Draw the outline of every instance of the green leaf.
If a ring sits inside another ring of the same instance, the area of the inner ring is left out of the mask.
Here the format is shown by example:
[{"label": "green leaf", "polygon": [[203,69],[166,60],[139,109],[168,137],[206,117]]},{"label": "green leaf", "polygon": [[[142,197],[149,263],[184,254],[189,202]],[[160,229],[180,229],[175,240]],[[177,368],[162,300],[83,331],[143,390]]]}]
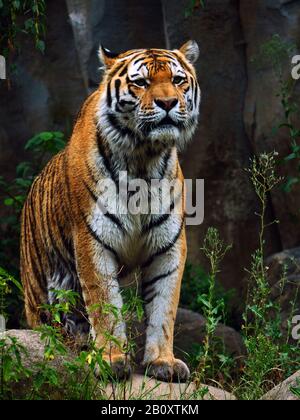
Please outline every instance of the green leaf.
[{"label": "green leaf", "polygon": [[33,27],[34,29],[34,21],[31,17],[30,19],[27,19],[24,23],[25,29],[26,31],[31,30],[32,30]]},{"label": "green leaf", "polygon": [[295,177],[289,177],[283,188],[283,190],[287,193],[291,192],[292,188],[295,184],[299,183],[300,179]]},{"label": "green leaf", "polygon": [[291,154],[284,158],[284,161],[288,162],[289,161],[296,159],[297,156],[296,153],[291,153]]},{"label": "green leaf", "polygon": [[16,10],[19,10],[20,8],[20,1],[18,0],[14,0],[13,3],[13,5]]},{"label": "green leaf", "polygon": [[295,388],[291,387],[291,389],[290,389],[292,393],[300,399],[300,386],[299,388]]},{"label": "green leaf", "polygon": [[39,136],[42,140],[46,142],[52,139],[53,139],[54,136],[53,133],[49,132],[43,132],[39,134]]},{"label": "green leaf", "polygon": [[9,207],[13,205],[15,201],[14,200],[13,198],[6,198],[4,201],[4,205]]},{"label": "green leaf", "polygon": [[64,139],[64,134],[61,132],[53,132],[53,135],[58,139]]},{"label": "green leaf", "polygon": [[45,42],[42,40],[38,40],[36,43],[36,48],[43,53],[45,52]]}]

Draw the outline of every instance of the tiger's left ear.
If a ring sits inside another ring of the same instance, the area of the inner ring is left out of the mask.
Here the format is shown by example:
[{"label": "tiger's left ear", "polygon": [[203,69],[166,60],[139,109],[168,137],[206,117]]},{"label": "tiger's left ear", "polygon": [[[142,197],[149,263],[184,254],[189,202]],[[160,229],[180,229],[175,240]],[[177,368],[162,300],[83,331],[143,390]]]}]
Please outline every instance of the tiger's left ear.
[{"label": "tiger's left ear", "polygon": [[99,49],[98,54],[99,58],[105,69],[108,69],[112,67],[115,61],[119,54],[111,52],[110,50],[106,48],[101,45]]},{"label": "tiger's left ear", "polygon": [[192,64],[194,64],[198,60],[200,52],[199,47],[196,41],[192,40],[191,40],[187,42],[178,50],[186,57],[186,59]]}]

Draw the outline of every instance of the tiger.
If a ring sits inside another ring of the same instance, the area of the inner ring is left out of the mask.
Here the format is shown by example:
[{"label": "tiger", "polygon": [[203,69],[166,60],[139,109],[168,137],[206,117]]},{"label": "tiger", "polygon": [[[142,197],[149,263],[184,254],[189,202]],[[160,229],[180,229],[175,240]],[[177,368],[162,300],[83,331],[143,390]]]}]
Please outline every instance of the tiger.
[{"label": "tiger", "polygon": [[[86,99],[75,121],[72,134],[64,149],[52,158],[33,182],[23,208],[21,220],[21,275],[24,291],[26,320],[30,328],[36,328],[49,321],[42,308],[59,301],[56,291],[73,291],[79,294],[86,316],[82,316],[82,308],[63,315],[64,328],[71,333],[90,334],[96,349],[102,349],[103,358],[109,364],[114,375],[120,379],[128,378],[132,372],[132,364],[125,351],[127,340],[126,322],[120,317],[115,317],[106,309],[108,304],[120,313],[123,305],[122,280],[129,273],[139,270],[139,289],[145,310],[145,344],[141,366],[149,376],[164,381],[187,381],[190,376],[189,368],[182,360],[175,358],[173,348],[174,328],[187,252],[185,224],[185,184],[178,155],[192,138],[197,126],[200,109],[201,93],[194,65],[199,55],[199,47],[195,41],[188,41],[178,49],[135,49],[117,54],[100,45],[99,53],[103,74],[99,87]],[[156,213],[126,212],[121,209],[126,200],[113,209],[109,207],[114,198],[112,194],[101,201],[105,194],[103,182],[109,180],[115,187],[114,194],[120,195],[120,175],[126,173],[129,180],[142,179],[148,186],[150,181],[167,179],[179,183],[181,192],[173,196],[169,211],[164,207],[165,197],[163,193],[157,194],[161,210]],[[107,338],[107,330],[116,338],[112,343]],[[180,210],[174,212],[175,200]]]}]

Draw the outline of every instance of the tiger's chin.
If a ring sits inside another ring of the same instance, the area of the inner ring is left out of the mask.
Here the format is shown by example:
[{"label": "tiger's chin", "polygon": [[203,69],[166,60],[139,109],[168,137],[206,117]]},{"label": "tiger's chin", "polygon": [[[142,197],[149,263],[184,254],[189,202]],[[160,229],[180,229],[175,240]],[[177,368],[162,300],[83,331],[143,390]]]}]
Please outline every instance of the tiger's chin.
[{"label": "tiger's chin", "polygon": [[166,125],[164,126],[160,126],[153,129],[151,131],[148,135],[149,140],[155,143],[158,141],[164,143],[169,144],[173,144],[179,139],[180,139],[181,132],[180,131],[176,126],[172,125]]},{"label": "tiger's chin", "polygon": [[176,146],[180,151],[183,150],[188,142],[192,137],[194,130],[181,129],[173,125],[167,126],[161,126],[154,129],[148,134],[148,138],[155,146],[159,144],[164,147],[171,147]]}]

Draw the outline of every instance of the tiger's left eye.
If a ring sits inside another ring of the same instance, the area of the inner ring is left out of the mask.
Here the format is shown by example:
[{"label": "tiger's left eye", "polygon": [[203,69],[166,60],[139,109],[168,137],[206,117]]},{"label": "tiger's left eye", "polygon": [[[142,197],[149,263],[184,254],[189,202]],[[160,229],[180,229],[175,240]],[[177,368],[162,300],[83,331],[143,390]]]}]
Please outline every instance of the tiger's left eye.
[{"label": "tiger's left eye", "polygon": [[175,76],[173,79],[173,83],[177,85],[181,84],[184,80],[185,82],[185,78],[181,76]]},{"label": "tiger's left eye", "polygon": [[145,87],[148,86],[147,80],[145,79],[141,78],[134,81],[134,82],[137,86],[141,87]]}]

